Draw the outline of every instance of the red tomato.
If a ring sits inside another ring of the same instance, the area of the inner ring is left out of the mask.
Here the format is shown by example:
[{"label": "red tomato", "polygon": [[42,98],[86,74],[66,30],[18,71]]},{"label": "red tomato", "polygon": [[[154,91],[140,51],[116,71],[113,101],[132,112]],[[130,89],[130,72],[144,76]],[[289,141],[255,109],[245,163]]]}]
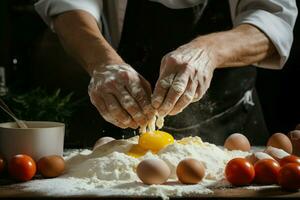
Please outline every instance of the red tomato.
[{"label": "red tomato", "polygon": [[289,164],[284,165],[279,172],[278,180],[279,184],[283,189],[290,190],[296,190],[300,189],[300,164],[293,163],[289,163]]},{"label": "red tomato", "polygon": [[22,154],[18,154],[20,155],[15,155],[10,161],[8,167],[10,175],[14,178],[19,181],[27,181],[31,179],[35,175],[36,171],[36,166],[35,162],[30,156]]},{"label": "red tomato", "polygon": [[254,166],[255,172],[255,182],[261,184],[267,185],[272,184],[277,184],[278,175],[280,170],[280,166],[278,162],[272,159],[261,159],[263,160],[259,160]]},{"label": "red tomato", "polygon": [[0,175],[4,170],[5,166],[5,162],[3,158],[1,156],[0,159]]},{"label": "red tomato", "polygon": [[295,163],[300,164],[300,158],[296,156],[292,155],[288,155],[290,156],[287,156],[281,159],[280,161],[280,165],[283,166],[289,163]]},{"label": "red tomato", "polygon": [[225,176],[228,181],[233,185],[237,186],[241,186],[250,184],[253,180],[255,176],[255,171],[253,166],[250,162],[243,158],[235,158],[228,162],[225,169]]}]

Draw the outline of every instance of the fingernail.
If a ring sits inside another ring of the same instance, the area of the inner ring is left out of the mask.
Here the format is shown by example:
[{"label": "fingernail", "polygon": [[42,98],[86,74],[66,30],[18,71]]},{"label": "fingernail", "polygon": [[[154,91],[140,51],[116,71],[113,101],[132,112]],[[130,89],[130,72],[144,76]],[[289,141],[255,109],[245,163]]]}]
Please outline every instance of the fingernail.
[{"label": "fingernail", "polygon": [[167,115],[165,111],[159,111],[158,114],[163,117],[165,117]]},{"label": "fingernail", "polygon": [[137,129],[139,126],[134,122],[131,126],[132,129]]},{"label": "fingernail", "polygon": [[163,98],[159,96],[155,97],[154,97],[152,101],[152,105],[155,109],[159,108],[162,102],[163,102]]},{"label": "fingernail", "polygon": [[143,114],[141,112],[137,112],[133,117],[134,119],[138,119],[143,117]]},{"label": "fingernail", "polygon": [[129,127],[132,129],[137,129],[139,127],[136,125]]},{"label": "fingernail", "polygon": [[163,108],[163,109],[158,110],[159,117],[160,116],[162,116],[163,117],[167,115],[166,111],[167,110]]},{"label": "fingernail", "polygon": [[147,122],[147,118],[144,114],[140,113],[137,113],[137,114],[133,116],[133,118],[138,125],[141,125],[146,123]]},{"label": "fingernail", "polygon": [[123,123],[123,124],[128,125],[130,124],[132,120],[130,119],[132,118],[127,118]]},{"label": "fingernail", "polygon": [[153,109],[151,105],[147,105],[143,108],[145,109],[143,110],[145,114],[150,113],[151,113]]},{"label": "fingernail", "polygon": [[169,115],[172,116],[176,115],[178,113],[172,112],[170,112]]}]

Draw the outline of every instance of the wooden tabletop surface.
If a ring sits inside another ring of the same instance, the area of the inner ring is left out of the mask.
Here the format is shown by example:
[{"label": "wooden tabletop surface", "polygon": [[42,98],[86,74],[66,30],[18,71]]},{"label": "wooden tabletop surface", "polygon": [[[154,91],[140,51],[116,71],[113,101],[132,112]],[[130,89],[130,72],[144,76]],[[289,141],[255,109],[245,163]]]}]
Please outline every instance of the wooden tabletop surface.
[{"label": "wooden tabletop surface", "polygon": [[[244,189],[239,188],[219,189],[213,189],[214,193],[210,194],[206,194],[194,196],[191,197],[204,198],[202,199],[210,198],[214,199],[227,198],[235,198],[239,199],[248,198],[255,198],[259,199],[264,198],[291,198],[300,199],[300,192],[289,192],[281,190],[279,187],[275,187],[271,188],[266,188],[258,190]],[[37,192],[36,193],[30,192],[25,192],[21,190],[22,189],[17,187],[14,189],[8,189],[2,186],[1,188],[0,186],[0,198],[15,197],[47,197]],[[100,197],[85,195],[83,196],[70,196],[67,198],[76,198],[81,197],[86,199],[93,198],[102,198]],[[123,196],[124,197],[119,197],[120,199],[125,198],[129,198],[131,197],[127,197]],[[106,197],[101,197],[104,198],[108,198]]]},{"label": "wooden tabletop surface", "polygon": [[[235,198],[239,199],[250,198],[255,198],[259,199],[264,198],[276,198],[278,199],[285,198],[283,199],[290,198],[300,199],[300,191],[293,192],[287,191],[282,190],[279,186],[263,186],[260,188],[255,187],[256,189],[239,188],[213,189],[214,193],[194,196],[193,197],[201,198],[205,199],[207,198],[218,199]],[[0,198],[15,197],[49,197],[42,194],[38,192],[27,192],[23,190],[19,185],[15,184],[10,180],[2,179],[0,182]],[[92,196],[88,195],[82,196],[68,196],[68,198],[82,198],[87,199],[102,198],[100,197]],[[125,196],[119,198],[121,199],[125,197]],[[129,196],[125,198],[130,198]]]}]

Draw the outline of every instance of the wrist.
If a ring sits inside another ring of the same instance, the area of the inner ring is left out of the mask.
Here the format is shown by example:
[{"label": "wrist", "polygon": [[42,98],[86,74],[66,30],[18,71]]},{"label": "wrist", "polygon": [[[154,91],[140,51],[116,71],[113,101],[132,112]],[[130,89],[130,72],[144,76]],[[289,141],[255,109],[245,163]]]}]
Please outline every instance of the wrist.
[{"label": "wrist", "polygon": [[224,32],[220,32],[218,33],[214,33],[198,37],[199,38],[197,38],[190,42],[197,48],[205,49],[204,50],[207,54],[209,57],[210,61],[215,68],[218,68],[223,66],[227,63],[229,58],[230,58],[230,45],[227,45],[228,35],[231,33]]},{"label": "wrist", "polygon": [[101,67],[112,64],[119,64],[124,63],[123,59],[119,56],[117,52],[108,44],[104,38],[101,35],[94,38],[90,38],[86,40],[85,40],[87,44],[85,45],[88,47],[88,51],[86,50],[81,51],[80,55],[83,61],[82,63],[83,65],[90,75],[92,75],[93,71],[96,70],[101,69]]},{"label": "wrist", "polygon": [[86,68],[89,69],[89,73],[92,77],[94,71],[102,71],[102,70],[105,66],[112,65],[118,65],[125,64],[125,63],[121,57],[117,56],[115,57],[109,57],[105,59],[97,60],[93,62],[90,62],[86,64]]}]

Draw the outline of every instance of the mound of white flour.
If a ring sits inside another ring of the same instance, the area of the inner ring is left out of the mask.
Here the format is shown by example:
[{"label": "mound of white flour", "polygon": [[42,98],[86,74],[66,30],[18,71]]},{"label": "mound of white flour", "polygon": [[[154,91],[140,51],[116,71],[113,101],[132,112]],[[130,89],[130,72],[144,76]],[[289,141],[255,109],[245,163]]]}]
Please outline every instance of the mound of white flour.
[{"label": "mound of white flour", "polygon": [[[246,157],[249,153],[238,151],[225,151],[214,145],[207,143],[203,143],[199,137],[190,137],[176,142],[163,149],[156,155],[149,152],[145,156],[138,158],[134,158],[125,154],[133,144],[137,144],[137,138],[133,138],[129,140],[118,140],[102,146],[92,152],[88,150],[80,153],[76,153],[66,158],[67,164],[67,173],[59,178],[35,180],[22,184],[23,190],[42,193],[42,194],[52,196],[75,196],[79,195],[100,196],[160,196],[166,199],[171,196],[191,196],[199,194],[205,194],[213,192],[208,188],[212,188],[216,185],[224,184],[224,168],[226,163],[231,159],[235,157]],[[171,176],[167,183],[163,185],[143,185],[136,175],[135,169],[139,162],[146,158],[159,158],[165,161],[171,169]],[[204,179],[201,183],[194,185],[184,185],[179,183],[176,177],[175,170],[178,162],[186,158],[194,158],[203,161],[206,168],[206,174]]]}]

